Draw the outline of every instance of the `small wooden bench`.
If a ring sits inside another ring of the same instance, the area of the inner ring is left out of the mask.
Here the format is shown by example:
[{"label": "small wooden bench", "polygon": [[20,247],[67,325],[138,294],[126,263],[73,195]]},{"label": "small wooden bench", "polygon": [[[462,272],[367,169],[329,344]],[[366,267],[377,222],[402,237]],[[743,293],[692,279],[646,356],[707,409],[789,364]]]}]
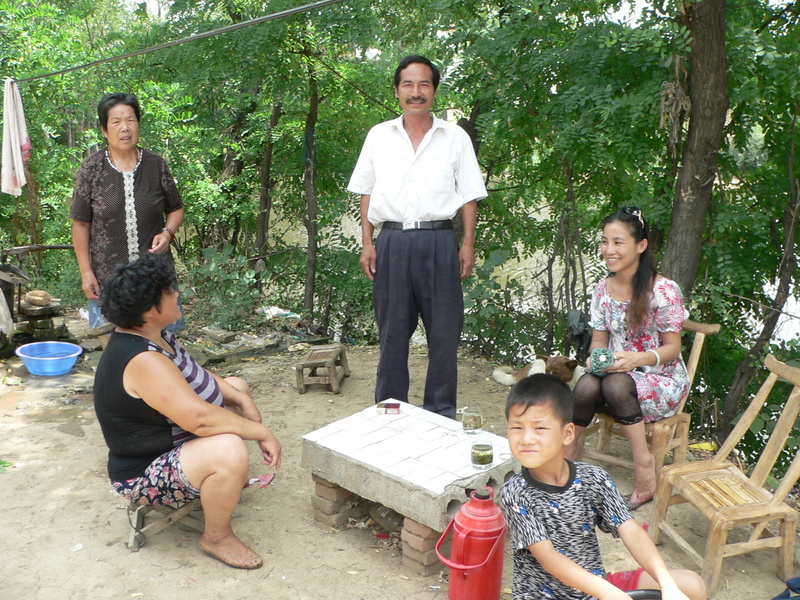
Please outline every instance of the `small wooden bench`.
[{"label": "small wooden bench", "polygon": [[[203,520],[192,514],[196,511],[202,511],[201,499],[197,498],[177,508],[162,506],[143,505],[131,503],[127,509],[131,530],[129,540],[126,545],[131,552],[136,552],[145,544],[147,536],[154,535],[174,523],[180,522],[186,526],[202,533],[205,526]],[[146,524],[146,519],[151,522]]]},{"label": "small wooden bench", "polygon": [[[341,394],[340,383],[343,378],[349,376],[350,372],[344,347],[337,344],[335,345],[315,347],[296,368],[297,386],[299,393],[303,394],[306,390],[306,385],[317,383],[329,386],[334,393]],[[322,369],[322,373],[318,375],[318,369]],[[304,373],[306,369],[310,369],[308,373]]]}]

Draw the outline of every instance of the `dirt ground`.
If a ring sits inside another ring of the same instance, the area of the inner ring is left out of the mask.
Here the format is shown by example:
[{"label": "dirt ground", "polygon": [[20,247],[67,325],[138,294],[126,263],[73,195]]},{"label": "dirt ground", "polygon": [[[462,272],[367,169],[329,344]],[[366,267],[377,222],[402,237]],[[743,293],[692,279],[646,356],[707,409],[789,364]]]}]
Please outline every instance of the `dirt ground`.
[{"label": "dirt ground", "polygon": [[[92,371],[100,352],[85,355],[71,375],[53,378],[31,377],[16,358],[0,364],[5,376],[0,385],[0,459],[14,464],[0,474],[0,537],[4,543],[0,568],[0,598],[51,600],[190,598],[235,600],[268,597],[276,600],[305,599],[356,600],[444,600],[447,596],[446,572],[426,578],[403,570],[397,541],[370,524],[334,530],[314,520],[310,499],[314,487],[309,472],[300,465],[302,435],[371,405],[378,354],[376,348],[347,348],[352,375],[344,381],[341,396],[314,385],[302,396],[296,390],[294,366],[304,354],[286,351],[266,356],[219,363],[211,369],[223,375],[235,374],[248,380],[267,424],[274,430],[284,446],[283,467],[266,489],[247,488],[235,514],[234,527],[240,537],[264,556],[265,566],[257,571],[236,571],[201,554],[197,548],[198,534],[175,525],[151,538],[138,553],[124,547],[129,531],[124,502],[112,492],[105,472],[106,450],[93,410],[91,397]],[[786,587],[775,577],[775,552],[766,551],[725,560],[720,590],[715,597],[720,600],[769,600]],[[503,410],[507,389],[491,380],[492,364],[466,356],[460,359],[460,406],[480,406],[491,431],[505,433]],[[633,563],[620,543],[601,533],[607,569],[633,569]],[[411,358],[413,404],[419,405],[427,362],[424,348],[414,348]],[[669,566],[693,568],[683,551],[667,541],[661,549]],[[705,535],[704,521],[684,511],[677,526],[695,532],[699,548]],[[633,488],[629,471],[609,469],[624,493]],[[511,554],[507,546],[502,599],[510,599]],[[253,477],[266,473],[253,444],[251,453]],[[638,510],[635,517],[646,522],[651,510],[649,505]]]}]

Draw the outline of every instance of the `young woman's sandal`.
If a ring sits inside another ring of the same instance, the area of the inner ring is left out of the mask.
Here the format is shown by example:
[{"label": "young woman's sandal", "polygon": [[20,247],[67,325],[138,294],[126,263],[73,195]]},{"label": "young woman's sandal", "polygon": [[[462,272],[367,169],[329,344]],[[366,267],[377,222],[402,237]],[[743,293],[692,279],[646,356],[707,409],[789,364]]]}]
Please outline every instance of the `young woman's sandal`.
[{"label": "young woman's sandal", "polygon": [[201,537],[199,543],[201,551],[211,557],[216,559],[233,568],[246,569],[256,569],[262,566],[263,560],[256,552],[247,547],[247,552],[242,555],[235,556],[217,545],[210,542]]},{"label": "young woman's sandal", "polygon": [[632,511],[653,500],[655,494],[655,490],[650,490],[650,491],[637,494],[635,492],[623,496],[623,499],[628,510]]}]

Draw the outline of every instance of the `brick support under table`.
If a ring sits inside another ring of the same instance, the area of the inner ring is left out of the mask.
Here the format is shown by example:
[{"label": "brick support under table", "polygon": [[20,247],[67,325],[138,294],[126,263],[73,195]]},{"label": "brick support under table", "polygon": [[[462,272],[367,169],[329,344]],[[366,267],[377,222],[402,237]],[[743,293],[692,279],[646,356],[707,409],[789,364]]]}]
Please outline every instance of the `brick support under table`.
[{"label": "brick support under table", "polygon": [[[312,500],[315,519],[329,526],[339,527],[366,513],[361,498],[389,507],[405,517],[401,534],[404,568],[425,575],[437,574],[443,567],[436,556],[435,545],[445,528],[472,490],[487,486],[498,489],[519,464],[511,457],[506,439],[488,432],[471,435],[463,433],[460,423],[402,402],[400,415],[380,414],[374,406],[303,436],[302,465],[311,469],[315,490]],[[494,447],[495,460],[490,470],[476,471],[470,463],[470,446],[478,438],[491,441]]]}]

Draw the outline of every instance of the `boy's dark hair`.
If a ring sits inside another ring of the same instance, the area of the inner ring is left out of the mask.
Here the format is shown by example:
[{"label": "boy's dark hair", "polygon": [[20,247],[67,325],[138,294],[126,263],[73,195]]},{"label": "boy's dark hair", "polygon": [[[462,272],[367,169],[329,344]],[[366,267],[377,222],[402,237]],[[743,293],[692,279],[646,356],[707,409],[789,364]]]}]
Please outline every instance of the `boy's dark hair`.
[{"label": "boy's dark hair", "polygon": [[154,307],[160,308],[164,292],[175,288],[175,274],[172,265],[162,257],[152,255],[148,253],[128,264],[117,264],[112,275],[102,284],[101,299],[101,312],[111,322],[124,328],[139,327],[144,323],[143,314]]},{"label": "boy's dark hair", "polygon": [[141,112],[139,103],[137,98],[134,94],[118,92],[105,94],[98,104],[97,109],[99,121],[102,129],[107,130],[109,111],[115,106],[119,104],[124,104],[129,106],[133,109],[137,122],[141,122]]},{"label": "boy's dark hair", "polygon": [[524,408],[523,412],[532,406],[550,406],[563,426],[572,421],[573,415],[573,396],[569,387],[562,379],[550,374],[540,373],[526,377],[513,386],[508,397],[505,410],[507,420],[512,407],[519,406]]},{"label": "boy's dark hair", "polygon": [[410,65],[414,63],[422,64],[427,66],[431,69],[432,75],[432,83],[435,91],[437,90],[440,80],[440,71],[430,60],[423,56],[419,55],[410,55],[402,59],[395,71],[394,78],[394,87],[397,88],[399,86],[401,77],[401,72]]}]

